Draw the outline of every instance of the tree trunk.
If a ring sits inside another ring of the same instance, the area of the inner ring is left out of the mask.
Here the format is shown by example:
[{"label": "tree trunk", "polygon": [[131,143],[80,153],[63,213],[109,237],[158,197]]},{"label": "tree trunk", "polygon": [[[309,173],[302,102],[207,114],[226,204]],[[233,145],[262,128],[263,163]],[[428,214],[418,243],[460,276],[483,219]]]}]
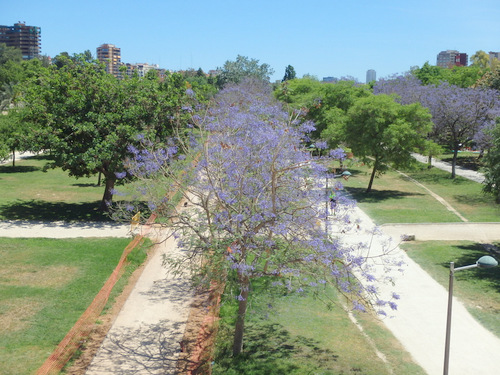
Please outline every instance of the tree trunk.
[{"label": "tree trunk", "polygon": [[114,187],[116,179],[113,174],[109,175],[111,176],[105,175],[105,189],[103,197],[100,206],[100,210],[104,212],[110,211],[109,210],[112,203],[113,193],[112,195],[112,190]]},{"label": "tree trunk", "polygon": [[451,178],[454,179],[456,176],[456,164],[458,152],[458,145],[455,145],[453,153],[452,166]]},{"label": "tree trunk", "polygon": [[242,279],[240,283],[241,291],[241,295],[242,299],[239,300],[238,313],[236,320],[234,337],[233,346],[233,356],[237,356],[242,352],[243,346],[244,325],[245,321],[245,317],[247,308],[249,291],[249,278],[241,275]]},{"label": "tree trunk", "polygon": [[16,158],[15,153],[15,149],[13,149],[12,152],[12,167],[15,167],[15,156]]},{"label": "tree trunk", "polygon": [[372,186],[376,172],[378,168],[378,160],[375,160],[375,162],[372,171],[368,187],[367,186],[366,193],[367,193],[371,192]]}]

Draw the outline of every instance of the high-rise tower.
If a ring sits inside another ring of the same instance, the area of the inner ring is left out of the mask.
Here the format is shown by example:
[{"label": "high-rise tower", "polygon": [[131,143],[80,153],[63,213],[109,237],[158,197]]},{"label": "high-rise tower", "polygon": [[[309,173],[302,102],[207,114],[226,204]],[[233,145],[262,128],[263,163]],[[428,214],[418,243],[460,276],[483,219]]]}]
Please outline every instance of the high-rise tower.
[{"label": "high-rise tower", "polygon": [[15,47],[20,49],[22,53],[22,57],[24,60],[28,60],[36,58],[40,56],[41,46],[41,28],[36,26],[28,26],[24,23],[19,22],[11,26],[0,25],[0,43],[4,43],[9,47]]},{"label": "high-rise tower", "polygon": [[376,81],[376,71],[372,69],[369,69],[366,74],[366,83],[368,84],[369,82]]},{"label": "high-rise tower", "polygon": [[112,44],[103,44],[97,48],[97,59],[102,62],[106,65],[106,71],[116,77],[118,77],[120,74],[119,68],[121,64],[121,49]]}]

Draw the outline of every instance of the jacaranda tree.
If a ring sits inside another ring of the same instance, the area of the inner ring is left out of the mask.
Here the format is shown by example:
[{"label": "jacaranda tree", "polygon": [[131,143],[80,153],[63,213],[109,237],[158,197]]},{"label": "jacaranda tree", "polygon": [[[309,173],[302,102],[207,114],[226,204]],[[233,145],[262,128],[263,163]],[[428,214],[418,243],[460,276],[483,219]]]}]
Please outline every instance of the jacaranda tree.
[{"label": "jacaranda tree", "polygon": [[[371,271],[367,257],[363,250],[344,247],[340,239],[328,236],[322,223],[325,219],[325,192],[323,186],[325,168],[312,161],[302,139],[314,129],[311,123],[302,121],[296,116],[287,112],[273,99],[269,86],[260,82],[246,81],[238,85],[228,86],[218,94],[204,116],[193,116],[193,131],[188,143],[172,142],[172,147],[155,149],[153,142],[142,149],[133,149],[136,157],[128,164],[128,172],[136,177],[140,193],[150,201],[150,205],[178,240],[178,245],[184,250],[181,256],[165,260],[171,270],[190,270],[195,283],[226,285],[226,290],[236,290],[235,297],[238,303],[233,346],[234,356],[242,352],[245,317],[255,278],[267,282],[269,290],[300,294],[310,288],[316,289],[330,283],[349,298],[355,308],[363,310],[372,304],[381,309],[385,306],[395,309],[394,296],[383,299],[378,296],[377,285],[378,279]],[[179,205],[165,197],[172,191],[177,191],[186,201],[185,205]],[[134,207],[128,207],[133,213]]]},{"label": "jacaranda tree", "polygon": [[374,88],[375,94],[397,94],[401,103],[406,104],[418,102],[430,110],[434,126],[431,135],[435,140],[447,145],[453,153],[452,170],[452,178],[454,178],[457,155],[461,145],[466,144],[477,137],[483,130],[491,127],[499,113],[500,104],[497,90],[479,87],[475,88],[463,88],[446,83],[442,83],[437,86],[431,85],[422,85],[413,77],[399,77],[388,81],[379,81]]},{"label": "jacaranda tree", "polygon": [[491,147],[486,155],[485,160],[485,182],[484,191],[493,194],[495,198],[496,202],[500,204],[500,118],[497,118],[495,126],[489,131],[491,138]]}]

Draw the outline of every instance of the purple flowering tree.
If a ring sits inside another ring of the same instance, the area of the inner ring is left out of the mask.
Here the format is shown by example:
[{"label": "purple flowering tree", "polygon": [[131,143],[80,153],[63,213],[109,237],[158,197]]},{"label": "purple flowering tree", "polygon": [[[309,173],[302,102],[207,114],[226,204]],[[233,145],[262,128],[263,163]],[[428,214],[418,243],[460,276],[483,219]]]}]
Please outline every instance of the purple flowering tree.
[{"label": "purple flowering tree", "polygon": [[[310,122],[301,122],[300,117],[284,110],[279,102],[273,99],[269,86],[253,81],[247,81],[241,84],[227,87],[220,92],[204,116],[194,116],[190,141],[177,148],[178,142],[173,142],[171,148],[134,150],[136,158],[130,162],[128,171],[139,178],[141,193],[150,200],[150,206],[154,208],[184,251],[180,257],[166,259],[166,263],[172,271],[184,272],[188,268],[196,284],[208,285],[214,281],[226,285],[226,290],[234,289],[238,305],[234,334],[233,355],[242,352],[245,317],[254,279],[267,280],[270,289],[290,293],[299,293],[330,283],[351,300],[354,307],[367,310],[370,305],[396,307],[391,298],[384,300],[378,296],[377,277],[370,270],[366,254],[360,249],[343,246],[340,239],[328,235],[324,223],[327,216],[324,210],[325,199],[324,180],[326,168],[314,162],[303,141],[314,128]],[[166,193],[176,189],[187,203],[179,206],[165,198]],[[336,226],[348,225],[348,218],[338,215]]]},{"label": "purple flowering tree", "polygon": [[431,136],[436,140],[447,145],[453,151],[452,170],[452,177],[454,179],[457,154],[461,144],[465,144],[475,138],[481,141],[481,145],[489,145],[489,140],[484,135],[488,133],[482,130],[492,128],[495,118],[499,115],[500,104],[497,91],[486,88],[463,88],[451,85],[445,82],[437,86],[431,85],[422,86],[414,76],[398,77],[392,80],[378,82],[374,88],[375,94],[398,94],[400,103],[405,104],[419,102],[430,110],[434,125]]}]

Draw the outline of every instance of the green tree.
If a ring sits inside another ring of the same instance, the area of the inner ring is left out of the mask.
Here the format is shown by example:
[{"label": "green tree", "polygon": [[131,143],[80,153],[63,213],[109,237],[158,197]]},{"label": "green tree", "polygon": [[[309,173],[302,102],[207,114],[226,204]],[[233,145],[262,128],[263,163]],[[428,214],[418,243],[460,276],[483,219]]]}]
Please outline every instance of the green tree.
[{"label": "green tree", "polygon": [[478,67],[482,69],[486,69],[490,67],[490,60],[489,56],[485,51],[481,50],[480,50],[471,56],[471,66],[473,66]]},{"label": "green tree", "polygon": [[425,147],[427,133],[432,129],[431,115],[428,110],[417,103],[408,105],[402,105],[396,102],[392,96],[382,95],[372,95],[358,99],[348,111],[343,133],[345,142],[352,150],[354,154],[368,164],[373,166],[369,183],[366,192],[370,192],[372,188],[374,177],[384,172],[389,165],[400,167],[410,165],[413,160],[411,153],[417,148]]},{"label": "green tree", "polygon": [[476,65],[472,66],[455,66],[451,68],[445,68],[437,66],[432,66],[427,62],[420,68],[416,68],[412,69],[411,74],[420,80],[423,85],[438,85],[444,82],[448,82],[449,84],[464,88],[473,86],[484,74],[485,70]]},{"label": "green tree", "polygon": [[17,109],[11,109],[4,114],[0,114],[0,159],[6,159],[10,153],[12,156],[12,166],[15,167],[15,150],[26,149],[26,147],[23,143],[24,138],[29,131],[29,129],[26,124],[20,121]]},{"label": "green tree", "polygon": [[221,72],[217,77],[217,85],[221,88],[230,83],[239,83],[245,78],[256,78],[268,82],[274,71],[267,63],[259,64],[259,60],[255,59],[250,59],[244,56],[238,55],[235,61],[226,61],[222,68],[216,68]]},{"label": "green tree", "polygon": [[484,163],[485,165],[485,181],[484,192],[490,193],[494,195],[496,202],[500,204],[500,118],[497,118],[496,125],[491,131],[490,134],[492,138],[492,146],[487,154],[486,154]]},{"label": "green tree", "polygon": [[[351,107],[358,98],[366,96],[370,94],[367,86],[363,85],[359,85],[352,81],[340,81],[336,83],[322,83],[318,81],[305,78],[283,82],[279,88],[275,91],[275,96],[280,100],[289,104],[293,108],[307,111],[306,118],[314,122],[316,126],[316,130],[311,134],[311,138],[319,138],[322,132],[329,126],[335,124],[339,125],[343,123],[348,109]],[[334,138],[329,138],[331,146],[335,147],[339,144],[332,139]]]},{"label": "green tree", "polygon": [[285,74],[283,80],[282,78],[282,82],[283,82],[297,78],[296,77],[296,73],[293,67],[294,66],[288,65],[285,70]]},{"label": "green tree", "polygon": [[145,79],[134,78],[119,80],[107,73],[101,65],[87,62],[83,59],[72,59],[59,55],[60,66],[52,66],[28,81],[22,88],[22,121],[30,124],[31,128],[30,140],[33,149],[50,149],[55,161],[47,167],[60,167],[74,177],[82,177],[100,173],[105,177],[106,186],[100,208],[106,211],[112,200],[114,186],[117,179],[116,174],[124,170],[123,163],[129,153],[129,145],[138,144],[138,135],[142,134],[148,138],[161,140],[184,126],[189,109],[186,105],[189,100],[184,79],[178,74],[170,75],[162,82],[150,75]]},{"label": "green tree", "polygon": [[487,87],[498,90],[500,91],[500,65],[498,65],[498,66],[485,73],[481,78],[477,80],[475,86],[480,87]]}]

